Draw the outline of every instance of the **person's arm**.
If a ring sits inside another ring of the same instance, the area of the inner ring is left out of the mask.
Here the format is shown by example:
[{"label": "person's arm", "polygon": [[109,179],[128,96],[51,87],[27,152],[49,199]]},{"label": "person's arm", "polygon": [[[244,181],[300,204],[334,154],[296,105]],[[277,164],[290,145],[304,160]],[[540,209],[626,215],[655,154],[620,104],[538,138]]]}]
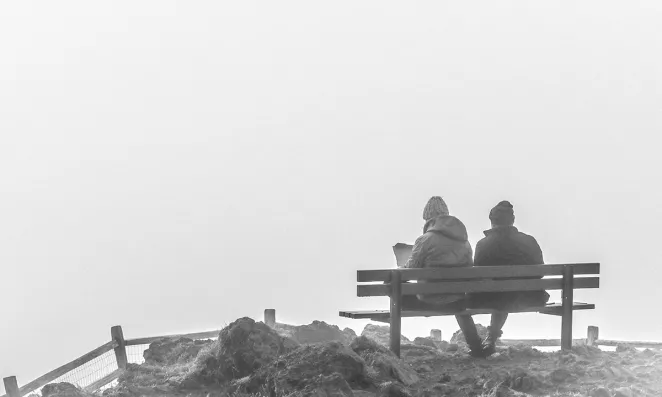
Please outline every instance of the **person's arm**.
[{"label": "person's arm", "polygon": [[423,235],[416,239],[411,255],[407,262],[403,266],[403,268],[421,268],[423,267],[426,251],[424,247],[427,240],[427,236]]},{"label": "person's arm", "polygon": [[544,264],[543,254],[541,249],[538,243],[535,238],[531,236],[530,239],[531,240],[530,245],[530,254],[534,264]]},{"label": "person's arm", "polygon": [[486,252],[484,248],[484,240],[480,240],[476,245],[475,249],[475,253],[473,263],[474,266],[482,266],[486,263],[487,257]]}]

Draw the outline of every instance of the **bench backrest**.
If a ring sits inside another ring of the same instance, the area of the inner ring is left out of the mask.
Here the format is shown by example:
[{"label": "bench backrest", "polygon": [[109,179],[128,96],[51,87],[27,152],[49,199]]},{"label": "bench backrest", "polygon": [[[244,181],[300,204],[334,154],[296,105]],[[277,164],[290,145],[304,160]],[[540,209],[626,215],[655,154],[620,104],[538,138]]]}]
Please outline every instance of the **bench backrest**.
[{"label": "bench backrest", "polygon": [[[395,278],[398,282],[413,281],[435,281],[422,283],[403,283],[400,292],[404,295],[439,293],[463,293],[541,290],[559,290],[564,289],[564,285],[569,285],[572,289],[599,288],[599,279],[600,263],[580,263],[578,264],[565,264],[465,267],[412,269],[359,270],[357,274],[357,282],[362,283],[382,282],[376,284],[363,284],[357,286],[357,295],[362,297],[373,296],[388,296],[392,289],[390,285],[383,282],[390,282]],[[576,277],[578,274],[585,277]]]}]

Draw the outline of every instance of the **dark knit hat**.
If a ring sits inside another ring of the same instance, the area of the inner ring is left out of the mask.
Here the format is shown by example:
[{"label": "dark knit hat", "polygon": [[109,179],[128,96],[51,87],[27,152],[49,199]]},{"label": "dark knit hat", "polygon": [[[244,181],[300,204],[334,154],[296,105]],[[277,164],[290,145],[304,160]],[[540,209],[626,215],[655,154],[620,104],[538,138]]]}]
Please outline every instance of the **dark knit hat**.
[{"label": "dark knit hat", "polygon": [[514,223],[514,212],[512,204],[508,201],[501,201],[490,211],[489,218],[492,223],[497,226],[512,226]]}]

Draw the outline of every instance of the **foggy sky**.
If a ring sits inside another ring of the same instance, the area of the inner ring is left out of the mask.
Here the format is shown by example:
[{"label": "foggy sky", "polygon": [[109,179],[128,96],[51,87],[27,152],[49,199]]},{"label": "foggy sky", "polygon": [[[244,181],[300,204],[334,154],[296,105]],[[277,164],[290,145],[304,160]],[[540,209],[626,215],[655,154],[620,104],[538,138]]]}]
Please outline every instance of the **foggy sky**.
[{"label": "foggy sky", "polygon": [[[0,376],[16,375],[20,385],[110,340],[110,326],[122,324],[126,338],[217,329],[244,315],[261,320],[263,308],[276,308],[278,321],[306,324],[316,319],[361,331],[366,322],[338,318],[338,310],[386,308],[387,300],[356,298],[356,269],[394,267],[393,243],[414,241],[422,229],[422,209],[430,195],[443,195],[452,213],[466,224],[473,247],[489,226],[488,211],[500,200],[512,201],[519,229],[538,238],[547,263],[602,262],[601,289],[576,291],[575,300],[595,302],[597,309],[574,314],[574,337],[584,337],[587,325],[596,325],[605,339],[661,340],[662,319],[653,315],[660,300],[659,226],[662,222],[659,141],[662,118],[662,5],[654,1],[514,2],[393,2],[382,1],[147,2],[17,2],[0,4],[0,263],[2,267],[0,305]],[[560,338],[560,317],[522,314],[510,316],[503,338]],[[403,320],[403,334],[412,338],[441,327],[447,339],[458,327],[453,318]]]}]

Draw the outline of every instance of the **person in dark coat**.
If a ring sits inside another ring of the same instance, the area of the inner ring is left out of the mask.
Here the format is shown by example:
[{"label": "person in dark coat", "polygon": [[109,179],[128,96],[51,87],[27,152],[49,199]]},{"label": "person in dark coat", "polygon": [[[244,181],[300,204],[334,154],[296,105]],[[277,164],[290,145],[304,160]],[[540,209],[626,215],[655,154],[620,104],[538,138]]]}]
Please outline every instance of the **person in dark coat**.
[{"label": "person in dark coat", "polygon": [[[473,260],[473,254],[465,225],[457,218],[450,215],[446,204],[441,197],[434,196],[428,202],[423,212],[423,218],[425,222],[422,235],[416,239],[411,256],[402,267],[407,268],[471,267]],[[466,297],[464,293],[458,294],[441,293],[412,296],[403,295],[403,309],[421,309],[444,310],[451,312],[463,311],[466,307]],[[481,341],[471,316],[456,315],[456,319],[463,332],[466,341],[472,355],[482,355]]]},{"label": "person in dark coat", "polygon": [[[539,265],[544,263],[542,251],[535,238],[519,231],[514,225],[515,216],[512,204],[507,201],[501,201],[490,211],[489,218],[491,222],[492,228],[484,232],[485,237],[478,242],[476,246],[474,261],[474,266]],[[470,306],[476,308],[490,308],[500,310],[507,310],[522,307],[543,306],[549,299],[549,294],[545,291],[516,291],[512,292],[477,293],[472,294]],[[483,342],[482,346],[486,355],[494,353],[496,342],[502,334],[502,329],[508,316],[507,312],[492,313],[487,336]],[[540,277],[530,277],[535,279]]]}]

